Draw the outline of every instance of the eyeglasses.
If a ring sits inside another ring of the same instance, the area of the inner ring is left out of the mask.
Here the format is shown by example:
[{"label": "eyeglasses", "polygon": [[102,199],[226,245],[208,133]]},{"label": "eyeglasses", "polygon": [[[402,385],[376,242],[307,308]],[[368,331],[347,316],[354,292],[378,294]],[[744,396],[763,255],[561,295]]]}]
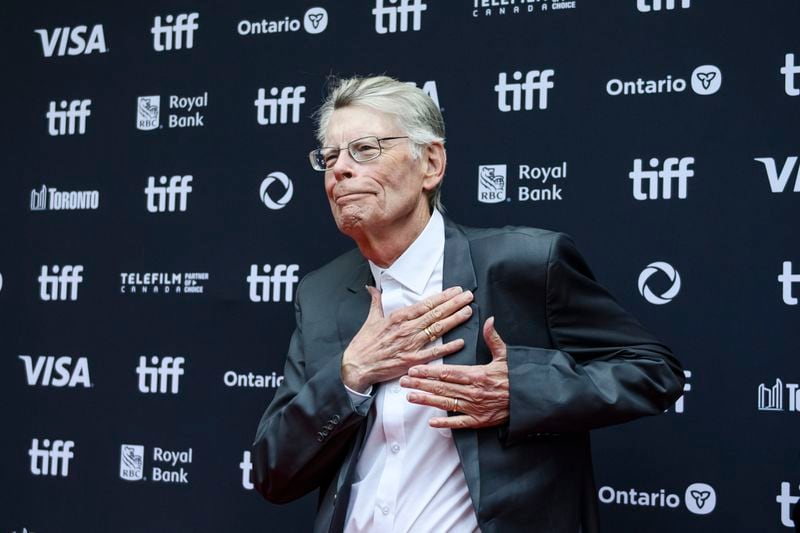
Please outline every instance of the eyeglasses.
[{"label": "eyeglasses", "polygon": [[[367,136],[352,141],[347,144],[347,149],[352,158],[357,162],[361,163],[378,158],[382,154],[383,148],[382,141],[393,140],[407,138],[407,136],[384,137],[380,138],[373,136]],[[343,148],[331,147],[323,147],[309,152],[309,159],[313,168],[318,171],[327,171],[333,167],[338,159],[340,152]]]}]

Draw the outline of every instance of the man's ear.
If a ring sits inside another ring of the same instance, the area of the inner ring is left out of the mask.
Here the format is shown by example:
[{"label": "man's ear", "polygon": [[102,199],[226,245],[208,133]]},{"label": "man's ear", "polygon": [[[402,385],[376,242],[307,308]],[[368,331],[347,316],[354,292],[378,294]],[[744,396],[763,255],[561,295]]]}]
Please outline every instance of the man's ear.
[{"label": "man's ear", "polygon": [[446,151],[442,142],[436,141],[424,147],[421,157],[423,164],[424,175],[423,184],[423,189],[427,191],[432,190],[440,183],[444,176],[446,165]]}]

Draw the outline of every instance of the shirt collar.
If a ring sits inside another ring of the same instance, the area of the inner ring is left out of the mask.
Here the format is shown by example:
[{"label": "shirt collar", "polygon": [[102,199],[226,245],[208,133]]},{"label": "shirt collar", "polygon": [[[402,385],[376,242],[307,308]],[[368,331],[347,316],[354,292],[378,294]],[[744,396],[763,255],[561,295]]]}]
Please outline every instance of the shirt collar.
[{"label": "shirt collar", "polygon": [[443,254],[445,241],[443,216],[434,209],[430,219],[423,231],[415,240],[391,266],[385,269],[380,267],[369,261],[370,268],[377,287],[380,289],[381,274],[385,273],[416,294],[423,294],[426,285]]}]

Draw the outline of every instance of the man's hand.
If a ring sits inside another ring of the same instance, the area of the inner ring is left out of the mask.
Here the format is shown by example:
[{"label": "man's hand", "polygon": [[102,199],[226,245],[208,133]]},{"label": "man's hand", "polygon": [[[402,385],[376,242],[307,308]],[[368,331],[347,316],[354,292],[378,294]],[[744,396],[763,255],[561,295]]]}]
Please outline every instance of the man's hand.
[{"label": "man's hand", "polygon": [[459,350],[465,345],[462,338],[444,344],[422,349],[426,345],[468,319],[473,312],[469,306],[474,294],[459,287],[451,288],[416,304],[400,309],[384,318],[380,293],[375,287],[367,287],[372,299],[368,316],[360,331],[356,334],[343,354],[341,373],[344,384],[354,391],[363,392],[373,384],[394,379],[407,373],[408,369],[416,365],[421,365]]},{"label": "man's hand", "polygon": [[493,357],[489,364],[468,366],[460,365],[415,366],[409,369],[408,375],[401,378],[399,385],[424,392],[411,392],[408,396],[409,402],[461,413],[455,416],[440,418],[432,418],[429,422],[430,426],[436,428],[476,428],[500,425],[509,420],[509,387],[506,345],[494,327],[494,317],[490,317],[484,324],[483,335]]}]

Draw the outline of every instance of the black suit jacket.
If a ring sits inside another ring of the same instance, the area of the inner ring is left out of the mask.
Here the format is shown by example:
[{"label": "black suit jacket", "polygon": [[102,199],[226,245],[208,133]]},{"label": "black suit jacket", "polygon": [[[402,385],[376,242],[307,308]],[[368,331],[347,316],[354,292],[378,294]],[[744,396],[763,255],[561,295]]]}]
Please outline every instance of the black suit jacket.
[{"label": "black suit jacket", "polygon": [[[475,229],[457,226],[445,218],[444,288],[457,285],[475,292],[472,318],[443,337],[443,342],[463,337],[466,347],[445,359],[445,364],[487,364],[492,358],[480,332],[487,317],[495,316],[497,330],[508,345],[510,416],[507,426],[452,432],[482,532],[597,532],[597,509],[588,430],[663,412],[681,395],[684,380],[681,366],[668,349],[642,328],[597,282],[567,235],[531,228]],[[285,503],[319,488],[320,496],[314,531],[341,531],[347,506],[352,473],[373,417],[357,414],[340,379],[342,353],[366,318],[371,300],[364,286],[372,281],[368,264],[356,248],[306,276],[299,285],[295,302],[297,327],[291,339],[283,383],[261,419],[252,449],[254,486],[271,502]]]}]

